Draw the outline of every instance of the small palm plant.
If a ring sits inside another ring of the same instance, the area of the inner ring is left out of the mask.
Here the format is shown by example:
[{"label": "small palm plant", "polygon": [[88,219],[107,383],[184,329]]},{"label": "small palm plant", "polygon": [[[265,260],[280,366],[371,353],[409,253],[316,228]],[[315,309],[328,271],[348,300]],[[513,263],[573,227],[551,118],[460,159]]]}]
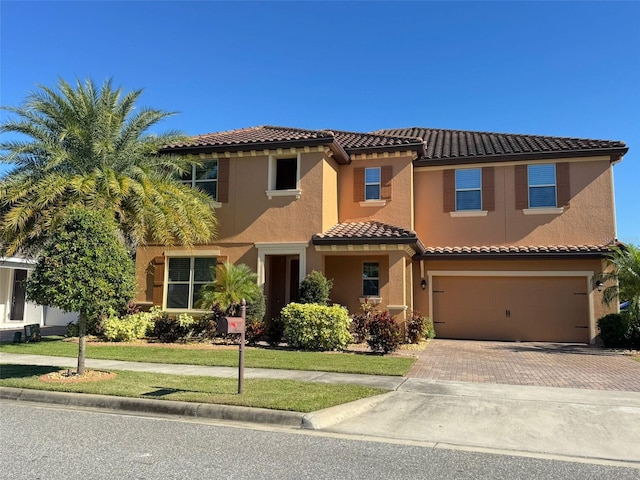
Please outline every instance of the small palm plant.
[{"label": "small palm plant", "polygon": [[239,315],[239,307],[243,298],[250,303],[254,302],[260,299],[262,292],[261,288],[257,284],[257,274],[253,273],[247,265],[243,264],[234,265],[230,262],[226,262],[218,265],[215,274],[215,281],[202,287],[199,294],[199,299],[197,303],[198,308],[212,309],[215,304],[219,304],[221,308],[231,315]]},{"label": "small palm plant", "polygon": [[603,292],[603,302],[608,305],[615,301],[629,301],[628,311],[631,317],[636,319],[640,317],[640,247],[630,244],[628,244],[623,247],[616,246],[612,247],[612,252],[608,258],[608,263],[612,268],[612,272],[604,275],[604,280],[612,280],[611,285],[606,288]]}]

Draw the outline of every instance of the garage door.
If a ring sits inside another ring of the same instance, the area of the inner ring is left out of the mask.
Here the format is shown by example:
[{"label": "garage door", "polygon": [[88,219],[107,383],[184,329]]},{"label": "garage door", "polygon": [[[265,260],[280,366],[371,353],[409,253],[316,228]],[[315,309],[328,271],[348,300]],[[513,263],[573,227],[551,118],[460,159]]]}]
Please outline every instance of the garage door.
[{"label": "garage door", "polygon": [[573,342],[587,343],[589,339],[589,323],[587,282],[584,277],[455,277],[433,276],[433,316],[437,337],[442,338],[490,340]]}]

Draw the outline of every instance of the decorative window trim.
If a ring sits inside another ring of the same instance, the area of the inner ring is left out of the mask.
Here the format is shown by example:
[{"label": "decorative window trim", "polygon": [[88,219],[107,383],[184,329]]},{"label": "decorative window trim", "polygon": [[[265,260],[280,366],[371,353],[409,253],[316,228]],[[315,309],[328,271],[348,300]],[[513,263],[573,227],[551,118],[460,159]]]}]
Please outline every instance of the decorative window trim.
[{"label": "decorative window trim", "polygon": [[563,213],[565,207],[536,207],[534,208],[528,208],[522,210],[525,215],[538,215],[545,214],[558,215]]},{"label": "decorative window trim", "polygon": [[367,200],[359,202],[360,207],[382,207],[386,205],[388,201],[384,200]]},{"label": "decorative window trim", "polygon": [[488,215],[488,211],[486,210],[463,210],[459,211],[455,211],[449,212],[451,217],[453,218],[470,217],[484,217]]},{"label": "decorative window trim", "polygon": [[[278,197],[295,196],[296,200],[300,198],[301,194],[300,183],[301,153],[294,154],[288,153],[290,154],[273,154],[269,155],[268,168],[268,188],[265,192],[268,199],[270,200],[274,197]],[[276,189],[277,173],[277,160],[284,158],[296,158],[296,189]]]},{"label": "decorative window trim", "polygon": [[302,191],[299,189],[290,189],[286,190],[267,190],[265,193],[270,201],[273,197],[280,197],[295,196],[296,200],[300,198]]},{"label": "decorative window trim", "polygon": [[360,304],[369,303],[367,304],[378,305],[382,302],[382,297],[378,296],[368,296],[366,297],[359,297],[359,300]]}]

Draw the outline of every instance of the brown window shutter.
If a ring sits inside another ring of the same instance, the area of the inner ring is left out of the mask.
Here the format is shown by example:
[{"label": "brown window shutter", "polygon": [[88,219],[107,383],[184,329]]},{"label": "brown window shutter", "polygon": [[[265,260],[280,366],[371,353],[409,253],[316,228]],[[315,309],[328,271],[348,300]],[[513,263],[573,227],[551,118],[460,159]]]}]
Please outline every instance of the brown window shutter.
[{"label": "brown window shutter", "polygon": [[229,158],[218,159],[218,174],[217,197],[217,201],[221,203],[228,203],[229,199]]},{"label": "brown window shutter", "polygon": [[570,172],[569,174],[570,167],[569,163],[557,163],[556,166],[557,199],[557,206],[560,207],[568,205],[570,200]]},{"label": "brown window shutter", "polygon": [[364,201],[364,176],[365,168],[354,168],[354,202]]},{"label": "brown window shutter", "polygon": [[455,211],[455,170],[451,169],[443,170],[443,208],[444,212],[450,212]]},{"label": "brown window shutter", "polygon": [[523,210],[529,208],[528,201],[528,184],[527,165],[515,165],[515,201],[517,210]]},{"label": "brown window shutter", "polygon": [[381,169],[381,199],[386,200],[390,200],[392,193],[392,166],[382,166]]},{"label": "brown window shutter", "polygon": [[158,256],[154,258],[152,263],[153,269],[153,290],[152,294],[153,296],[152,300],[154,305],[163,305],[164,283],[165,262],[166,260],[164,256]]},{"label": "brown window shutter", "polygon": [[494,167],[482,167],[482,209],[488,211],[495,211],[495,201],[494,178]]}]

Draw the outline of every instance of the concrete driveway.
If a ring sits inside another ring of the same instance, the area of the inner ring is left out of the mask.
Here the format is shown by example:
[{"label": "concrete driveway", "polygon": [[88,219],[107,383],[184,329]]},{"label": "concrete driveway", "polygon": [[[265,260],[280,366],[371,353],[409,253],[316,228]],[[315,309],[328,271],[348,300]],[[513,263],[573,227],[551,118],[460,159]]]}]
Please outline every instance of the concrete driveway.
[{"label": "concrete driveway", "polygon": [[633,360],[631,356],[599,347],[580,344],[499,342],[433,339],[424,351],[420,352],[419,358],[407,376],[413,378],[444,381],[589,389],[640,392],[640,362]]}]

